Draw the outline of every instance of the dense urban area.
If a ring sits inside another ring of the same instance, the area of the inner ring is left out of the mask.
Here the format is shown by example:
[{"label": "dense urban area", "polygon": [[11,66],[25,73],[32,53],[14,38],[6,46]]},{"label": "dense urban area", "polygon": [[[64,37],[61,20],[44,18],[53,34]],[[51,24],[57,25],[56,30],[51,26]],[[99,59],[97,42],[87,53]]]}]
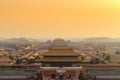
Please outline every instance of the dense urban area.
[{"label": "dense urban area", "polygon": [[71,39],[66,40],[59,38],[57,38],[53,40],[42,40],[38,39],[14,38],[10,39],[0,40],[0,80],[9,80],[7,79],[14,80],[63,80],[120,80],[120,38],[116,39],[103,37],[101,38],[88,38],[76,40],[69,40]]}]

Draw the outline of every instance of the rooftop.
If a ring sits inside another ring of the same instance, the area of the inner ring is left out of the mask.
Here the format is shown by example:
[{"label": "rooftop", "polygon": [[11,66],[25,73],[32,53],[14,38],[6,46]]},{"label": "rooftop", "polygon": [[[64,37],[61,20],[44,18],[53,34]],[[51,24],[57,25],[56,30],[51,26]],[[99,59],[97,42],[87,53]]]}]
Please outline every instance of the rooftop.
[{"label": "rooftop", "polygon": [[46,56],[78,56],[78,54],[71,49],[50,49],[50,50],[42,55]]},{"label": "rooftop", "polygon": [[70,48],[65,40],[58,38],[56,39],[52,42],[52,43],[50,47],[52,49],[69,49]]}]

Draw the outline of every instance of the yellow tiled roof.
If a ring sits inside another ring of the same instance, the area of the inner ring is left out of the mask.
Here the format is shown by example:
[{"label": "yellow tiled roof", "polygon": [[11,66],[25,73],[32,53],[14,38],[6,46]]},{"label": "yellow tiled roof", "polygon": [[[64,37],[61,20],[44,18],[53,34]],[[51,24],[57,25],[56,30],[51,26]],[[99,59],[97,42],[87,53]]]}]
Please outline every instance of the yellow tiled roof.
[{"label": "yellow tiled roof", "polygon": [[39,56],[39,53],[34,53],[33,55],[35,56]]},{"label": "yellow tiled roof", "polygon": [[81,60],[77,58],[74,59],[70,58],[69,59],[63,58],[62,59],[56,58],[48,59],[50,58],[44,58],[40,60],[43,62],[67,62],[65,61],[70,62],[80,62]]},{"label": "yellow tiled roof", "polygon": [[71,49],[50,49],[49,51],[43,54],[43,56],[80,56],[78,54]]},{"label": "yellow tiled roof", "polygon": [[33,58],[35,57],[31,56],[27,59],[35,59]]}]

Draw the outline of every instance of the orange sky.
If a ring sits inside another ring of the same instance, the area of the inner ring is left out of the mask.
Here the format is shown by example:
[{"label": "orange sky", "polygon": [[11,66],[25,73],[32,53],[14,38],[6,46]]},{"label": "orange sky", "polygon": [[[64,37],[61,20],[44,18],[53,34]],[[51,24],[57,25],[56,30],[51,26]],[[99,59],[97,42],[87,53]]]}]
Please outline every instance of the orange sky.
[{"label": "orange sky", "polygon": [[24,37],[43,38],[54,38],[58,37],[65,38],[72,38],[91,37],[120,37],[120,0],[0,0],[0,37],[4,37],[8,38],[13,37]]}]

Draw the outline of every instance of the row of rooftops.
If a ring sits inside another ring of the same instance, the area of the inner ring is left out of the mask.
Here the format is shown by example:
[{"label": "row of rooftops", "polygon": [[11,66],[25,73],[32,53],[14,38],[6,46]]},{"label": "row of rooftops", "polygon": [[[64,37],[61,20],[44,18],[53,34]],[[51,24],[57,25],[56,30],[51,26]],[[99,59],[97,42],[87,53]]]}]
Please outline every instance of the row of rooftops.
[{"label": "row of rooftops", "polygon": [[[81,55],[77,53],[74,51],[73,50],[73,49],[68,46],[66,42],[62,39],[58,39],[60,38],[56,39],[55,39],[51,45],[50,49],[46,52],[40,53],[39,52],[35,53],[31,54],[33,53],[29,54],[26,54],[26,55],[22,57],[25,58],[33,59],[37,56],[41,57],[40,58],[40,61],[43,62],[49,62],[53,61],[60,62],[79,62],[82,60],[78,58],[81,56]],[[88,60],[90,60],[89,58]],[[64,58],[61,58],[62,57]]]},{"label": "row of rooftops", "polygon": [[[60,38],[56,39],[55,39],[51,45],[50,49],[46,52],[41,53],[41,52],[30,53],[26,54],[19,55],[18,58],[22,58],[25,59],[23,58],[29,59],[33,59],[37,56],[41,57],[40,58],[40,61],[44,61],[49,62],[51,61],[66,62],[64,61],[68,62],[73,61],[71,62],[76,62],[76,61],[80,62],[81,61],[80,57],[83,56],[85,56],[85,60],[82,60],[82,62],[88,62],[94,57],[90,55],[92,54],[90,54],[80,53],[80,54],[76,52],[71,48],[68,46],[66,42],[62,39],[58,39]],[[62,58],[59,59],[58,57],[63,57],[63,56],[67,58],[63,58],[61,59]],[[77,57],[75,58],[71,58],[71,55],[73,57]],[[48,58],[48,56],[50,57],[52,58]],[[53,56],[55,57],[57,58],[53,58]],[[14,54],[12,53],[11,53],[12,55]],[[16,56],[15,53],[14,55]],[[9,54],[8,52],[7,54]],[[70,58],[68,58],[69,56]]]}]

